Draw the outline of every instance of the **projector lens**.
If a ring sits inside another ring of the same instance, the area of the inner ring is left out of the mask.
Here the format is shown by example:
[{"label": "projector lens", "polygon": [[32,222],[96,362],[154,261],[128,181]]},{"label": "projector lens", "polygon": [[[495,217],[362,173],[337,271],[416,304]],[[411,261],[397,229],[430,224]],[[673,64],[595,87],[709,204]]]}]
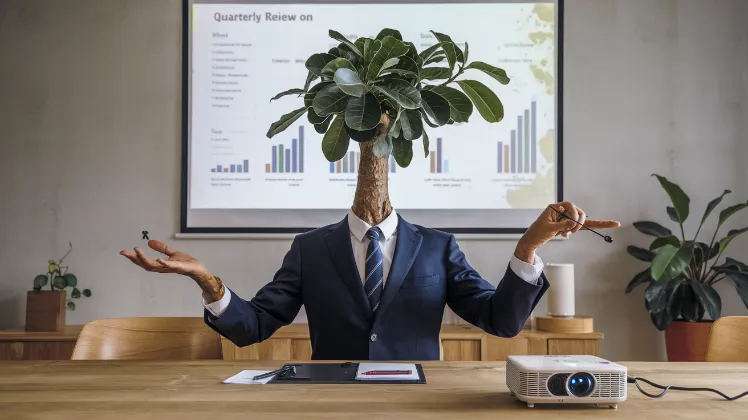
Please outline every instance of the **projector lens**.
[{"label": "projector lens", "polygon": [[594,377],[588,373],[583,372],[581,373],[576,373],[570,376],[568,382],[568,388],[571,394],[577,397],[583,397],[587,396],[592,393],[595,383]]}]

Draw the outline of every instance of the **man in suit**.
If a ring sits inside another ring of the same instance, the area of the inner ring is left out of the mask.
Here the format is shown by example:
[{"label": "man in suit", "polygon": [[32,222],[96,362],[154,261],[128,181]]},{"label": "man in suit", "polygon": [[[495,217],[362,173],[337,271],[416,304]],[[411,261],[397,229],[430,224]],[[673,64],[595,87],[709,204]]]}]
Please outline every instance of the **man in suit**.
[{"label": "man in suit", "polygon": [[[170,258],[151,260],[139,249],[120,253],[148,271],[181,274],[191,277],[203,291],[204,318],[207,325],[239,346],[246,346],[268,339],[279,327],[292,323],[303,304],[306,310],[312,346],[312,359],[341,360],[439,360],[439,335],[445,304],[466,321],[491,334],[502,337],[512,337],[518,334],[549,284],[542,272],[543,263],[534,252],[557,234],[566,238],[584,226],[594,229],[618,227],[619,222],[586,220],[585,212],[569,202],[561,202],[546,209],[519,240],[504,276],[495,288],[471,267],[451,234],[408,223],[393,210],[377,226],[371,226],[351,210],[341,222],[296,236],[272,281],[260,289],[252,299],[245,301],[224,285],[223,280],[190,255],[177,251],[158,241],[150,240],[148,246]],[[576,221],[558,218],[557,210],[564,212]]]}]

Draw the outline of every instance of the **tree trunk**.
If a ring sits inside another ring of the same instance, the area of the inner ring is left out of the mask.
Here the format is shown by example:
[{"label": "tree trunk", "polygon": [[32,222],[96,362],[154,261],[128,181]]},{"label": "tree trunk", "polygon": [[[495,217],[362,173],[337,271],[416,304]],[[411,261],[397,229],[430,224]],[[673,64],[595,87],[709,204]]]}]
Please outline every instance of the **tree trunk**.
[{"label": "tree trunk", "polygon": [[387,132],[389,124],[389,117],[384,113],[376,130],[376,137],[370,141],[360,143],[360,159],[357,184],[352,210],[357,216],[372,226],[379,224],[392,213],[392,208],[388,194],[388,169],[389,157],[379,158],[374,155],[373,148],[376,139]]}]

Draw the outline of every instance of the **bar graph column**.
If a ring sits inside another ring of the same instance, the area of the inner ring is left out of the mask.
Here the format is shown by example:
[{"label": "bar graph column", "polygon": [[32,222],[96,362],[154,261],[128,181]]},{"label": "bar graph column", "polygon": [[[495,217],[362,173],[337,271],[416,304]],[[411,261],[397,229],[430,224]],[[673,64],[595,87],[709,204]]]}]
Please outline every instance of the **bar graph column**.
[{"label": "bar graph column", "polygon": [[298,164],[299,172],[302,173],[304,172],[304,126],[300,125],[299,128],[298,141],[299,139],[299,159]]},{"label": "bar graph column", "polygon": [[537,170],[537,149],[536,126],[536,101],[534,98],[531,102],[531,133],[530,137],[531,147],[531,172],[536,174]]},{"label": "bar graph column", "polygon": [[517,172],[521,174],[524,170],[524,153],[526,152],[523,147],[523,132],[522,128],[523,128],[522,116],[517,116],[517,135],[518,153]]},{"label": "bar graph column", "polygon": [[529,129],[529,110],[525,109],[524,112],[524,149],[525,153],[524,156],[523,173],[530,173],[530,152]]},{"label": "bar graph column", "polygon": [[438,136],[437,140],[436,161],[436,163],[437,173],[442,173],[442,138]]},{"label": "bar graph column", "polygon": [[298,144],[297,139],[293,139],[292,142],[292,170],[295,174],[296,173],[298,169]]},{"label": "bar graph column", "polygon": [[304,173],[304,127],[299,125],[298,138],[292,138],[290,148],[282,143],[271,146],[271,157],[270,162],[265,164],[265,173]]},{"label": "bar graph column", "polygon": [[249,160],[245,159],[241,162],[243,163],[225,165],[219,164],[215,168],[211,168],[211,173],[223,173],[227,172],[232,173],[248,173],[249,165]]},{"label": "bar graph column", "polygon": [[518,150],[517,152],[516,135],[516,130],[511,130],[511,139],[510,143],[511,153],[511,166],[510,171],[515,174],[517,170],[517,156]]}]

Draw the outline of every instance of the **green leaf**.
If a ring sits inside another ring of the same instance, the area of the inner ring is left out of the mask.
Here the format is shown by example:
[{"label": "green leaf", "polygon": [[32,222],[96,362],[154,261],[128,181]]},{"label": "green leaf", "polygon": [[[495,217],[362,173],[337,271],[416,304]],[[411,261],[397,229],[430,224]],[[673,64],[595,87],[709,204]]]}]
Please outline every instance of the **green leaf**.
[{"label": "green leaf", "polygon": [[487,122],[492,123],[498,122],[502,120],[504,115],[504,109],[501,102],[494,92],[480,82],[473,80],[463,80],[456,82],[471,100],[481,115]]},{"label": "green leaf", "polygon": [[307,107],[305,106],[290,112],[281,116],[279,120],[273,123],[266,134],[268,138],[272,138],[275,135],[283,131],[287,128],[307,111]]},{"label": "green leaf", "polygon": [[402,107],[406,109],[418,109],[421,105],[421,97],[419,91],[413,86],[404,80],[390,79],[373,86],[382,93],[396,102]]},{"label": "green leaf", "polygon": [[730,217],[734,214],[748,207],[748,202],[738,204],[728,207],[721,212],[719,218],[718,228]]},{"label": "green leaf", "polygon": [[439,42],[435,44],[420,52],[419,55],[422,61],[426,61],[432,57],[439,54],[437,51],[442,47],[444,43]]},{"label": "green leaf", "polygon": [[366,39],[364,43],[363,51],[364,57],[364,66],[368,66],[371,61],[376,53],[381,47],[381,40],[376,40]]},{"label": "green leaf", "polygon": [[308,74],[304,87],[304,91],[308,91],[310,87],[312,82],[318,78],[319,77],[310,71]]},{"label": "green leaf", "polygon": [[70,273],[68,273],[64,275],[65,281],[66,279],[67,286],[72,287],[78,286],[77,285],[77,278],[74,274]]},{"label": "green leaf", "polygon": [[725,195],[729,194],[732,192],[729,190],[724,190],[722,194],[718,197],[709,202],[706,208],[703,216],[701,222],[702,225],[706,220],[710,214],[720,203]]},{"label": "green leaf", "polygon": [[54,288],[59,289],[63,289],[67,287],[67,282],[64,276],[55,276],[53,280],[53,284]]},{"label": "green leaf", "polygon": [[451,68],[441,67],[425,67],[421,70],[420,77],[423,80],[428,80],[447,79],[451,76],[452,72]]},{"label": "green leaf", "polygon": [[728,232],[727,236],[719,240],[719,254],[722,254],[729,244],[734,238],[747,231],[748,231],[748,227],[740,229],[732,230]]},{"label": "green leaf", "polygon": [[421,105],[426,114],[439,125],[443,125],[447,123],[450,117],[450,105],[448,101],[441,96],[429,90],[421,90]]},{"label": "green leaf", "polygon": [[376,128],[368,130],[363,131],[359,131],[349,127],[350,126],[346,125],[344,127],[347,133],[351,140],[358,142],[368,142],[374,140],[376,135]]},{"label": "green leaf", "polygon": [[34,278],[33,285],[34,290],[38,290],[45,286],[48,282],[48,276],[46,275],[38,275]]},{"label": "green leaf", "polygon": [[323,154],[329,162],[334,162],[343,158],[347,152],[350,139],[344,129],[344,125],[345,115],[337,115],[324,136],[322,142],[322,146]]},{"label": "green leaf", "polygon": [[381,40],[388,36],[390,36],[398,40],[402,41],[402,37],[400,32],[396,30],[388,28],[384,28],[386,29],[382,29],[376,37],[377,40]]},{"label": "green leaf", "polygon": [[81,297],[81,293],[79,289],[78,288],[74,288],[71,293],[71,298],[76,299],[77,299]]},{"label": "green leaf", "polygon": [[321,82],[309,89],[307,94],[304,95],[304,105],[309,108],[311,108],[313,104],[313,100],[319,91],[332,84],[332,82],[327,81],[325,82]]},{"label": "green leaf", "polygon": [[386,60],[383,64],[380,70],[380,74],[382,73],[381,72],[392,67],[393,67],[399,63],[400,59],[398,58],[393,58]]},{"label": "green leaf", "polygon": [[681,315],[685,321],[693,322],[702,319],[704,313],[704,309],[693,288],[690,282],[688,282],[681,288],[682,294]]},{"label": "green leaf", "polygon": [[450,115],[451,119],[458,123],[463,122],[467,122],[473,111],[473,105],[469,98],[462,92],[454,88],[446,86],[428,86],[423,89],[437,94],[446,100],[450,106]]},{"label": "green leaf", "polygon": [[376,157],[383,158],[388,157],[392,151],[393,147],[393,143],[392,138],[388,135],[380,135],[376,140],[373,146],[373,152]]},{"label": "green leaf", "polygon": [[714,266],[714,270],[725,272],[739,272],[748,273],[748,265],[729,257],[728,256],[723,264]]},{"label": "green leaf", "polygon": [[643,221],[635,222],[634,221],[633,225],[637,230],[646,235],[658,237],[662,237],[671,236],[672,232],[668,229],[655,222]]},{"label": "green leaf", "polygon": [[271,102],[280,98],[287,95],[296,94],[302,94],[306,93],[306,89],[294,88],[279,93],[270,99],[270,103]]},{"label": "green leaf", "polygon": [[501,83],[501,84],[506,85],[511,81],[507,74],[505,70],[488,64],[480,61],[474,61],[464,68],[467,69],[474,69],[479,70],[490,76]]},{"label": "green leaf", "polygon": [[381,42],[381,46],[373,56],[367,66],[366,77],[369,81],[375,79],[379,74],[384,63],[391,58],[396,58],[406,54],[408,50],[408,46],[401,41],[391,36],[385,36]]},{"label": "green leaf", "polygon": [[361,57],[354,52],[347,46],[342,43],[336,47],[340,54],[340,58],[346,59],[352,63],[352,65],[357,66]]},{"label": "green leaf", "polygon": [[668,308],[664,310],[659,312],[650,312],[650,317],[653,324],[659,331],[663,331],[673,322],[673,317]]},{"label": "green leaf", "polygon": [[675,210],[675,208],[668,206],[666,209],[668,215],[671,221],[678,223],[680,223],[678,217],[677,213]]},{"label": "green leaf", "polygon": [[403,136],[399,136],[392,141],[393,146],[392,153],[398,165],[403,168],[408,167],[412,159],[413,155],[412,149],[413,145],[412,141],[406,140]]},{"label": "green leaf", "polygon": [[702,242],[698,242],[695,244],[693,260],[694,264],[698,267],[712,258],[717,255],[712,255],[711,251],[708,244]]},{"label": "green leaf", "polygon": [[355,68],[349,60],[345,58],[335,58],[335,59],[326,64],[322,71],[322,75],[328,77],[332,78],[335,74],[337,70],[343,68],[348,69],[355,73]]},{"label": "green leaf", "polygon": [[364,95],[367,91],[367,87],[360,79],[354,71],[347,68],[339,68],[334,75],[334,80],[338,87],[345,93],[351,96],[360,97]]},{"label": "green leaf", "polygon": [[317,53],[309,57],[305,63],[306,68],[314,75],[320,77],[322,76],[322,69],[331,61],[337,57],[333,55],[326,53]]},{"label": "green leaf", "polygon": [[423,131],[423,127],[420,113],[415,110],[410,110],[406,109],[401,114],[400,122],[402,130],[402,136],[405,140],[409,140],[411,141],[421,137]]},{"label": "green leaf", "polygon": [[315,112],[320,116],[324,116],[345,111],[350,96],[343,92],[340,87],[335,84],[330,84],[323,89],[315,96],[312,104]]},{"label": "green leaf", "polygon": [[363,131],[369,130],[374,128],[378,125],[382,115],[382,111],[378,100],[372,93],[368,93],[364,96],[351,98],[348,102],[345,115],[345,121],[348,126],[354,130]]},{"label": "green leaf", "polygon": [[681,223],[685,222],[689,214],[690,199],[683,191],[680,186],[670,181],[666,178],[656,174],[653,174],[658,180],[669,196],[674,207],[677,217],[677,221]]},{"label": "green leaf", "polygon": [[652,281],[650,273],[650,269],[649,268],[635,275],[633,279],[630,281],[625,290],[626,294],[630,293],[633,289],[642,284],[647,283]]},{"label": "green leaf", "polygon": [[70,310],[75,310],[76,306],[74,302],[72,301],[68,301],[66,304],[67,309]]},{"label": "green leaf", "polygon": [[735,272],[731,272],[726,275],[732,280],[732,281],[737,293],[746,307],[748,308],[748,274]]},{"label": "green leaf", "polygon": [[667,306],[669,299],[667,292],[669,282],[661,282],[651,281],[645,291],[645,307],[651,312],[659,312],[664,310]]},{"label": "green leaf", "polygon": [[363,57],[362,53],[359,50],[355,45],[344,36],[338,32],[333,30],[329,30],[329,36],[334,39],[344,44],[354,52],[357,56]]},{"label": "green leaf", "polygon": [[[423,100],[422,103],[422,108],[420,109],[419,110],[421,114],[423,121],[428,125],[433,128],[439,128],[441,125],[436,124],[431,121],[430,120],[423,107]],[[421,91],[422,96],[424,92],[427,92],[425,91]]]},{"label": "green leaf", "polygon": [[88,297],[92,296],[91,295],[91,293],[90,289],[84,289],[82,293],[83,293],[83,296]]},{"label": "green leaf", "polygon": [[445,60],[445,55],[441,54],[438,54],[433,56],[427,60],[422,64],[425,66],[431,64],[439,63]]},{"label": "green leaf", "polygon": [[721,315],[722,305],[720,296],[712,286],[693,280],[688,280],[699,300],[712,320],[718,319]]},{"label": "green leaf", "polygon": [[469,46],[466,40],[465,44],[464,57],[463,63],[467,63],[468,62]]},{"label": "green leaf", "polygon": [[683,273],[690,262],[694,252],[694,247],[693,243],[688,243],[683,245],[679,248],[672,245],[667,244],[659,248],[655,256],[652,261],[651,268],[651,272],[653,280],[663,282],[667,282]]},{"label": "green leaf", "polygon": [[669,236],[659,237],[654,240],[651,244],[649,248],[652,252],[659,248],[667,244],[677,247],[679,247],[681,243],[679,239],[675,236],[671,235]]},{"label": "green leaf", "polygon": [[412,71],[395,68],[392,68],[384,70],[380,76],[389,74],[396,75],[407,78],[412,78],[414,79],[418,77],[417,73],[416,73]]},{"label": "green leaf", "polygon": [[424,154],[426,158],[429,156],[429,142],[430,144],[429,138],[426,131],[424,130],[422,138],[423,142]]},{"label": "green leaf", "polygon": [[308,111],[307,117],[308,121],[312,124],[319,124],[323,123],[326,119],[330,118],[330,116],[322,117],[317,115],[314,110],[313,108],[309,108]]},{"label": "green leaf", "polygon": [[[454,61],[464,63],[465,61],[464,55],[460,49],[448,35],[436,32],[432,30],[431,33],[443,44],[442,49],[447,57],[447,58],[450,63],[450,67],[454,69]],[[455,61],[450,60],[450,54],[455,55],[453,60]]]},{"label": "green leaf", "polygon": [[[333,118],[334,114],[330,114],[320,123],[318,123],[314,124],[315,131],[320,134],[325,134]],[[313,112],[313,108],[309,110]]]},{"label": "green leaf", "polygon": [[655,253],[646,249],[633,246],[627,246],[627,252],[634,257],[642,261],[649,262],[653,260]]},{"label": "green leaf", "polygon": [[[402,56],[396,59],[399,61],[394,66],[387,70],[401,70],[417,74],[419,71],[419,67],[417,63],[411,58],[407,56]],[[399,72],[395,74],[403,74]],[[382,73],[388,72],[386,70]]]}]

